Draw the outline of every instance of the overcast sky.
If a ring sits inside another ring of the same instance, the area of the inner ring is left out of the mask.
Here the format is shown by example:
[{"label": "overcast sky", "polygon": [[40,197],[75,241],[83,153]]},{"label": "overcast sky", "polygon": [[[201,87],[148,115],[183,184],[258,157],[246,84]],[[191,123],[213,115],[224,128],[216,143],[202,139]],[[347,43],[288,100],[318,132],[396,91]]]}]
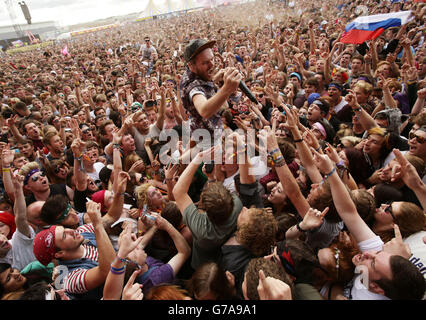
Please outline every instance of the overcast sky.
[{"label": "overcast sky", "polygon": [[[24,0],[29,9],[33,23],[47,21],[57,21],[60,26],[69,25],[105,18],[118,15],[124,15],[143,11],[148,4],[148,0],[28,0]],[[11,25],[12,23],[6,7],[5,0],[0,0],[0,25]],[[14,10],[18,23],[26,24],[26,21],[19,5],[20,0],[12,0]],[[166,0],[154,0],[154,3],[164,4]]]}]

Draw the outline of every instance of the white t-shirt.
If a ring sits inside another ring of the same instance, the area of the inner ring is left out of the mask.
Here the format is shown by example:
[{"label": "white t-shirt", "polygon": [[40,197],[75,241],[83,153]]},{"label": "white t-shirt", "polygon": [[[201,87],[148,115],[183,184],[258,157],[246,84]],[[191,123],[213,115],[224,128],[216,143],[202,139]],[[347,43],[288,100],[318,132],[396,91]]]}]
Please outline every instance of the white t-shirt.
[{"label": "white t-shirt", "polygon": [[21,270],[27,266],[30,263],[37,260],[34,254],[33,249],[33,241],[36,234],[32,227],[29,227],[30,233],[30,238],[22,234],[17,228],[12,237],[12,246],[13,260],[12,267]]},{"label": "white t-shirt", "polygon": [[420,231],[404,239],[404,243],[408,244],[412,253],[411,258],[410,256],[409,261],[413,263],[419,270],[426,279],[426,244],[423,239],[426,237],[426,231]]},{"label": "white t-shirt", "polygon": [[94,166],[95,172],[87,172],[88,176],[92,178],[94,181],[99,180],[99,173],[101,169],[105,166],[104,163],[100,162],[96,162],[93,166]]},{"label": "white t-shirt", "polygon": [[223,186],[227,189],[232,193],[232,192],[236,193],[236,190],[234,178],[239,172],[239,170],[237,170],[232,176],[225,178],[223,182]]},{"label": "white t-shirt", "polygon": [[[351,290],[352,300],[390,300],[388,297],[371,292],[368,289],[362,282],[362,275],[357,275],[354,280],[353,286]],[[380,237],[377,236],[358,243],[359,250],[363,253],[369,251],[381,251],[384,244]]]}]

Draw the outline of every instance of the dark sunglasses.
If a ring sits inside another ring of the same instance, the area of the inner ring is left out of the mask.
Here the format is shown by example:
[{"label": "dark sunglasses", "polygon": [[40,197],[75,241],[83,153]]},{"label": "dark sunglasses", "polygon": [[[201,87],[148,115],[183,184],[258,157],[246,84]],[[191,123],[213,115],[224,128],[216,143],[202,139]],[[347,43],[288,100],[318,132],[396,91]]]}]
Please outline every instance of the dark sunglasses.
[{"label": "dark sunglasses", "polygon": [[38,182],[36,181],[40,178],[38,177],[44,177],[47,175],[44,173],[40,173],[40,175],[36,176],[33,175],[31,178],[31,180],[34,182]]},{"label": "dark sunglasses", "polygon": [[385,208],[384,211],[384,212],[389,213],[392,217],[395,222],[396,220],[394,213],[393,215],[393,211],[392,207],[393,201],[389,201],[385,203],[389,206]]},{"label": "dark sunglasses", "polygon": [[260,98],[263,98],[264,94],[258,94],[259,99]]},{"label": "dark sunglasses", "polygon": [[63,164],[62,166],[59,166],[54,169],[55,174],[58,174],[61,168],[63,168]]},{"label": "dark sunglasses", "polygon": [[83,134],[87,134],[87,133],[92,131],[92,128],[88,128],[82,131]]},{"label": "dark sunglasses", "polygon": [[409,138],[410,140],[414,138],[416,138],[416,141],[421,144],[425,143],[425,138],[417,135],[415,133],[411,132],[410,131]]}]

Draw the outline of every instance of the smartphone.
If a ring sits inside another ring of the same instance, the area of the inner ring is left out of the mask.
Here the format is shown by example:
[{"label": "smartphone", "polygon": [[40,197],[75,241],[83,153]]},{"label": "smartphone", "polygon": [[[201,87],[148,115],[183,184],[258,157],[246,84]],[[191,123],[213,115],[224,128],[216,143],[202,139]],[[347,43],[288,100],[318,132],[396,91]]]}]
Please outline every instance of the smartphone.
[{"label": "smartphone", "polygon": [[212,173],[215,164],[213,162],[211,163],[205,164],[205,169],[206,173],[210,173],[208,174]]}]

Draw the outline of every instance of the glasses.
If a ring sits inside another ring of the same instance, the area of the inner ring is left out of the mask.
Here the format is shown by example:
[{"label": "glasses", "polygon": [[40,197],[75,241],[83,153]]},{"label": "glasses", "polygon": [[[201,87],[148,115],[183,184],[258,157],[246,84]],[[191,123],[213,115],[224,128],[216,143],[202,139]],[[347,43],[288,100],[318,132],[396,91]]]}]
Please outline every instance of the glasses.
[{"label": "glasses", "polygon": [[393,201],[390,201],[385,204],[389,204],[388,205],[384,210],[384,212],[389,213],[392,217],[395,222],[396,220],[395,215],[394,215],[392,207]]},{"label": "glasses", "polygon": [[418,143],[423,144],[425,143],[425,138],[417,135],[415,133],[411,132],[410,131],[409,138],[410,140],[414,138],[415,138]]},{"label": "glasses", "polygon": [[45,173],[41,173],[37,176],[34,176],[34,174],[31,178],[31,179],[33,182],[37,182],[40,176],[41,177],[45,177],[46,175]]},{"label": "glasses", "polygon": [[84,134],[86,134],[92,131],[92,128],[88,128],[86,129],[85,129],[81,132]]},{"label": "glasses", "polygon": [[61,171],[59,170],[64,167],[64,165],[63,165],[56,167],[54,170],[55,174],[57,174]]},{"label": "glasses", "polygon": [[263,98],[264,94],[258,94],[258,98]]}]

